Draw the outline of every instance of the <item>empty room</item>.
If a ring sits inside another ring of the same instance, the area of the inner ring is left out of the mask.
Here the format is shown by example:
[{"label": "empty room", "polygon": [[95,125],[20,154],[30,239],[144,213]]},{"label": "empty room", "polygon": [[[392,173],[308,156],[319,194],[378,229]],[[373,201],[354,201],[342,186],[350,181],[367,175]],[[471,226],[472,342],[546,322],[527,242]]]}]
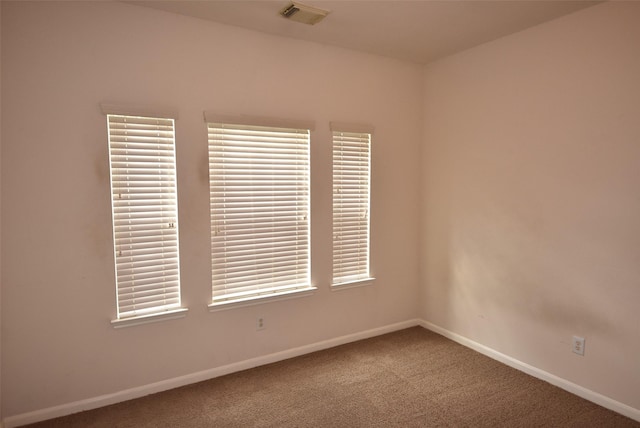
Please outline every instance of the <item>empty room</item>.
[{"label": "empty room", "polygon": [[369,427],[374,426],[640,426],[640,1],[554,1],[18,1],[0,1],[1,32],[0,185],[0,427],[37,426]]}]

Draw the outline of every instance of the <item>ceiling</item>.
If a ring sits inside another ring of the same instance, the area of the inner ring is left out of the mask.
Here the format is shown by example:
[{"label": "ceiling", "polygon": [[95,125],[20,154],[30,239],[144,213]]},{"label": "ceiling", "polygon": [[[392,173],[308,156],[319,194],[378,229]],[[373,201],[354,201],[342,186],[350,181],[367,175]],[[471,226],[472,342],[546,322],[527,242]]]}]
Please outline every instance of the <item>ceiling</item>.
[{"label": "ceiling", "polygon": [[464,50],[598,3],[600,1],[566,0],[513,0],[507,1],[415,0],[411,1],[397,0],[303,0],[301,3],[332,11],[325,19],[313,26],[291,21],[279,15],[280,11],[292,2],[285,0],[242,0],[226,1],[218,0],[200,1],[180,0],[168,1],[146,0],[126,2],[216,22],[282,36],[326,44],[423,64],[459,51]]}]

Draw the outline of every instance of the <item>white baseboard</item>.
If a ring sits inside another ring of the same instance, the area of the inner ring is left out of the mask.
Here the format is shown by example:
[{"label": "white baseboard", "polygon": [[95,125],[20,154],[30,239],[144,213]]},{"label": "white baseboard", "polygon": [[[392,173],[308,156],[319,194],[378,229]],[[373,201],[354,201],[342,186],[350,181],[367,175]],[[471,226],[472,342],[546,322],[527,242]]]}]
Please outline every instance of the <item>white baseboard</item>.
[{"label": "white baseboard", "polygon": [[472,349],[511,367],[556,386],[580,397],[606,408],[640,422],[640,410],[619,402],[610,398],[564,379],[499,352],[456,333],[450,331],[424,320],[420,320],[419,325],[467,347]]},{"label": "white baseboard", "polygon": [[356,341],[365,339],[419,325],[509,366],[559,387],[578,396],[640,422],[640,410],[629,406],[508,356],[458,334],[423,320],[414,319],[361,332],[351,334],[243,361],[129,389],[74,402],[8,417],[0,422],[0,428],[11,428],[101,407],[133,399],[236,372],[280,361]]},{"label": "white baseboard", "polygon": [[414,319],[373,329],[347,335],[275,353],[230,364],[146,385],[65,404],[16,415],[10,416],[4,419],[4,428],[11,428],[97,408],[133,399],[202,381],[244,370],[284,360],[348,343],[373,337],[422,324],[420,320]]}]

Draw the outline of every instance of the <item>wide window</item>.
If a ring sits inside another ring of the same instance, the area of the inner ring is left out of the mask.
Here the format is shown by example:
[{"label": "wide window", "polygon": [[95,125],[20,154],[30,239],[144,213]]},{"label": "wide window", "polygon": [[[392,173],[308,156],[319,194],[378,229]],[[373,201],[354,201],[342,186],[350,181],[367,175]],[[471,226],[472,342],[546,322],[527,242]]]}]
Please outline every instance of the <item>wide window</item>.
[{"label": "wide window", "polygon": [[290,294],[313,289],[310,284],[310,238],[309,161],[310,127],[288,126],[285,122],[271,127],[270,123],[257,120],[221,121],[210,115],[206,115],[208,123],[212,268],[212,308],[227,304]]},{"label": "wide window", "polygon": [[178,243],[178,213],[177,209],[174,138],[174,118],[113,114],[114,109],[102,107],[107,112],[113,230],[117,300],[117,319],[114,323],[134,318],[176,314],[185,310],[181,308]]},{"label": "wide window", "polygon": [[332,123],[333,156],[333,274],[332,285],[336,286],[360,283],[371,280],[370,267],[370,175],[371,153],[371,129],[365,126],[349,125]]}]

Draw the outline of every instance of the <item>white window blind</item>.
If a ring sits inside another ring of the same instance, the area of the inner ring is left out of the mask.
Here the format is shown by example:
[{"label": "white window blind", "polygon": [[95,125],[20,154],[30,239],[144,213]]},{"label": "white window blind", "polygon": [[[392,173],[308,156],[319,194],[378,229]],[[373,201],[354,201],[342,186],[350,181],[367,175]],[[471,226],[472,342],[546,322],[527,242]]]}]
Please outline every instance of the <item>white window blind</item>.
[{"label": "white window blind", "polygon": [[337,129],[332,123],[333,147],[333,276],[332,285],[340,285],[370,279],[369,253],[370,225],[369,205],[370,201],[370,160],[371,134],[367,132],[344,132]]},{"label": "white window blind", "polygon": [[309,129],[300,129],[215,123],[208,123],[212,268],[212,295],[213,305],[261,298],[310,288],[309,217]]},{"label": "white window blind", "polygon": [[119,320],[165,313],[180,307],[177,198],[176,193],[174,119],[107,114],[112,196],[112,210],[117,291],[117,311]]}]

